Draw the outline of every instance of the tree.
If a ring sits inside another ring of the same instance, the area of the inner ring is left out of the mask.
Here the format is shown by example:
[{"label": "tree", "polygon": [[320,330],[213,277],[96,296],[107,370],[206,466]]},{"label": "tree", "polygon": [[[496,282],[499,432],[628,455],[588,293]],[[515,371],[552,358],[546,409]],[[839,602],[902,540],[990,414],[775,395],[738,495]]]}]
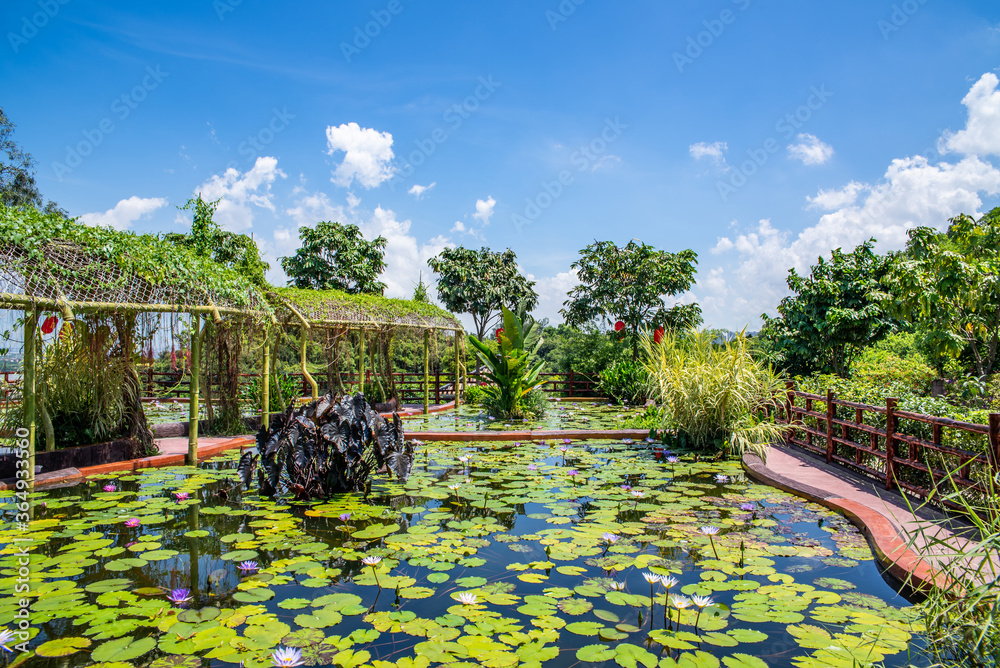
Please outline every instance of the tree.
[{"label": "tree", "polygon": [[985,377],[996,368],[1000,335],[1000,208],[995,208],[978,220],[963,214],[949,220],[950,225],[944,234],[928,226],[910,230],[906,252],[899,254],[886,282],[896,299],[896,311],[914,321],[923,334],[924,344],[937,356],[957,357],[964,353],[972,356],[978,376]]},{"label": "tree", "polygon": [[689,249],[674,253],[658,250],[636,239],[621,248],[609,241],[593,243],[580,251],[581,258],[572,264],[581,283],[570,291],[561,313],[569,325],[578,326],[595,321],[608,325],[621,321],[631,342],[633,360],[637,358],[641,331],[648,329],[687,329],[701,324],[701,308],[696,304],[676,304],[668,308],[664,299],[687,290],[691,287],[696,272],[697,254]]},{"label": "tree", "polygon": [[874,239],[869,239],[849,253],[834,249],[829,261],[819,258],[806,277],[799,276],[794,269],[789,270],[787,285],[794,294],[783,299],[778,307],[779,317],[773,318],[763,315],[764,325],[760,336],[770,340],[778,358],[777,362],[789,373],[807,375],[814,372],[832,372],[842,377],[848,377],[852,362],[864,348],[871,345],[896,329],[898,323],[885,311],[885,293],[881,283],[890,265],[889,258],[873,252]]},{"label": "tree", "polygon": [[371,241],[366,240],[357,226],[335,222],[323,221],[312,227],[299,227],[301,245],[294,256],[280,259],[282,266],[290,278],[288,283],[295,287],[327,290],[334,289],[354,294],[371,294],[382,295],[387,285],[377,279],[385,269],[384,256],[387,240],[380,236]]},{"label": "tree", "polygon": [[473,316],[477,339],[483,339],[490,326],[500,316],[502,306],[512,310],[530,312],[537,306],[538,296],[533,287],[535,283],[525,278],[518,270],[515,253],[509,249],[503,252],[495,252],[485,247],[478,250],[457,247],[444,249],[439,255],[429,260],[428,264],[439,276],[437,284],[438,297],[447,309],[455,313],[469,313]]},{"label": "tree", "polygon": [[43,207],[43,198],[36,184],[33,169],[35,162],[28,152],[24,151],[13,138],[15,124],[9,120],[2,108],[0,108],[0,203],[10,207],[23,207],[28,206],[43,210],[47,213],[57,213],[65,217],[66,213],[59,208],[54,202],[50,201]]},{"label": "tree", "polygon": [[269,268],[269,264],[261,260],[259,248],[251,237],[222,230],[214,220],[214,215],[220,200],[206,202],[199,195],[178,208],[182,210],[194,210],[191,234],[175,233],[164,234],[164,240],[179,246],[190,248],[199,256],[211,259],[218,263],[233,269],[256,285],[266,287],[265,273]]}]

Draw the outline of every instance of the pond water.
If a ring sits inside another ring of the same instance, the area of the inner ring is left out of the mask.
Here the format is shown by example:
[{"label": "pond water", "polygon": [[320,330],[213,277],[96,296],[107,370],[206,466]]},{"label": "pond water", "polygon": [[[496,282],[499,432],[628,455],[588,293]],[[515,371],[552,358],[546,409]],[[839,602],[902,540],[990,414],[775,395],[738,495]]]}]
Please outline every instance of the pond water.
[{"label": "pond water", "polygon": [[[563,443],[420,444],[408,482],[375,478],[368,499],[353,493],[309,505],[269,500],[241,491],[234,469],[237,452],[193,468],[177,467],[91,480],[85,485],[36,493],[29,528],[12,523],[14,498],[2,497],[0,628],[13,626],[20,596],[28,596],[33,637],[27,665],[67,668],[97,664],[102,668],[232,666],[268,666],[277,647],[294,647],[308,665],[387,668],[547,666],[708,667],[907,665],[923,640],[911,622],[916,610],[884,580],[864,539],[847,521],[817,505],[744,480],[736,463],[668,463],[643,447],[618,443]],[[30,546],[30,593],[13,596],[19,547]],[[648,578],[663,575],[678,580],[668,588]]]},{"label": "pond water", "polygon": [[521,431],[525,430],[612,429],[631,428],[630,420],[644,413],[644,407],[631,407],[595,402],[582,402],[550,401],[543,416],[530,420],[508,421],[492,419],[476,406],[462,405],[456,410],[404,418],[404,425],[407,431]]}]

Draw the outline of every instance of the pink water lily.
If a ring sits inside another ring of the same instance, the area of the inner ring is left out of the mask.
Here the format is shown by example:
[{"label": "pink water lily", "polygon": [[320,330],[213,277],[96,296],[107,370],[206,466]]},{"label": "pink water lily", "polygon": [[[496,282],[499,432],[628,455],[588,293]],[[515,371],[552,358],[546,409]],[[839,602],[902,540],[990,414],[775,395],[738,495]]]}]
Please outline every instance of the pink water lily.
[{"label": "pink water lily", "polygon": [[189,499],[189,493],[187,492],[180,491],[173,493],[177,501],[183,501]]},{"label": "pink water lily", "polygon": [[126,519],[124,523],[126,527],[131,528],[135,528],[141,526],[141,521],[137,518],[130,518]]}]

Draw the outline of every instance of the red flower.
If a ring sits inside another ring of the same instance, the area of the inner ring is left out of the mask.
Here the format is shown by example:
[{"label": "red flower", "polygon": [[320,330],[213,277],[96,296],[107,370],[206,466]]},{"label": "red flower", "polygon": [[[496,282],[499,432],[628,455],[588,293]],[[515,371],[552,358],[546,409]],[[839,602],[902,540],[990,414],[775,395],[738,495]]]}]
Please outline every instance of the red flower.
[{"label": "red flower", "polygon": [[53,332],[59,319],[55,316],[49,316],[43,323],[41,329],[42,333],[47,335]]},{"label": "red flower", "polygon": [[615,331],[617,332],[621,332],[625,327],[625,323],[621,321],[617,321],[614,326]]},{"label": "red flower", "polygon": [[662,326],[654,332],[654,344],[660,344],[663,336],[665,332]]}]

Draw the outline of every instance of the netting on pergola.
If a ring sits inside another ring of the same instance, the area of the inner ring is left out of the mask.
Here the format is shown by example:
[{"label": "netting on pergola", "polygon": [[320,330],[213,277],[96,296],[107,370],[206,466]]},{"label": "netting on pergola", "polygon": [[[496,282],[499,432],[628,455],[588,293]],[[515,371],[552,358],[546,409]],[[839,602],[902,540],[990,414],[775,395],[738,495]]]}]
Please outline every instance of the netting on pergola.
[{"label": "netting on pergola", "polygon": [[350,294],[339,291],[310,290],[291,288],[278,288],[271,293],[272,302],[278,314],[284,310],[297,318],[301,316],[313,326],[321,327],[375,329],[387,327],[404,327],[420,329],[462,330],[462,325],[454,315],[432,304],[407,300],[387,298],[382,296]]}]

